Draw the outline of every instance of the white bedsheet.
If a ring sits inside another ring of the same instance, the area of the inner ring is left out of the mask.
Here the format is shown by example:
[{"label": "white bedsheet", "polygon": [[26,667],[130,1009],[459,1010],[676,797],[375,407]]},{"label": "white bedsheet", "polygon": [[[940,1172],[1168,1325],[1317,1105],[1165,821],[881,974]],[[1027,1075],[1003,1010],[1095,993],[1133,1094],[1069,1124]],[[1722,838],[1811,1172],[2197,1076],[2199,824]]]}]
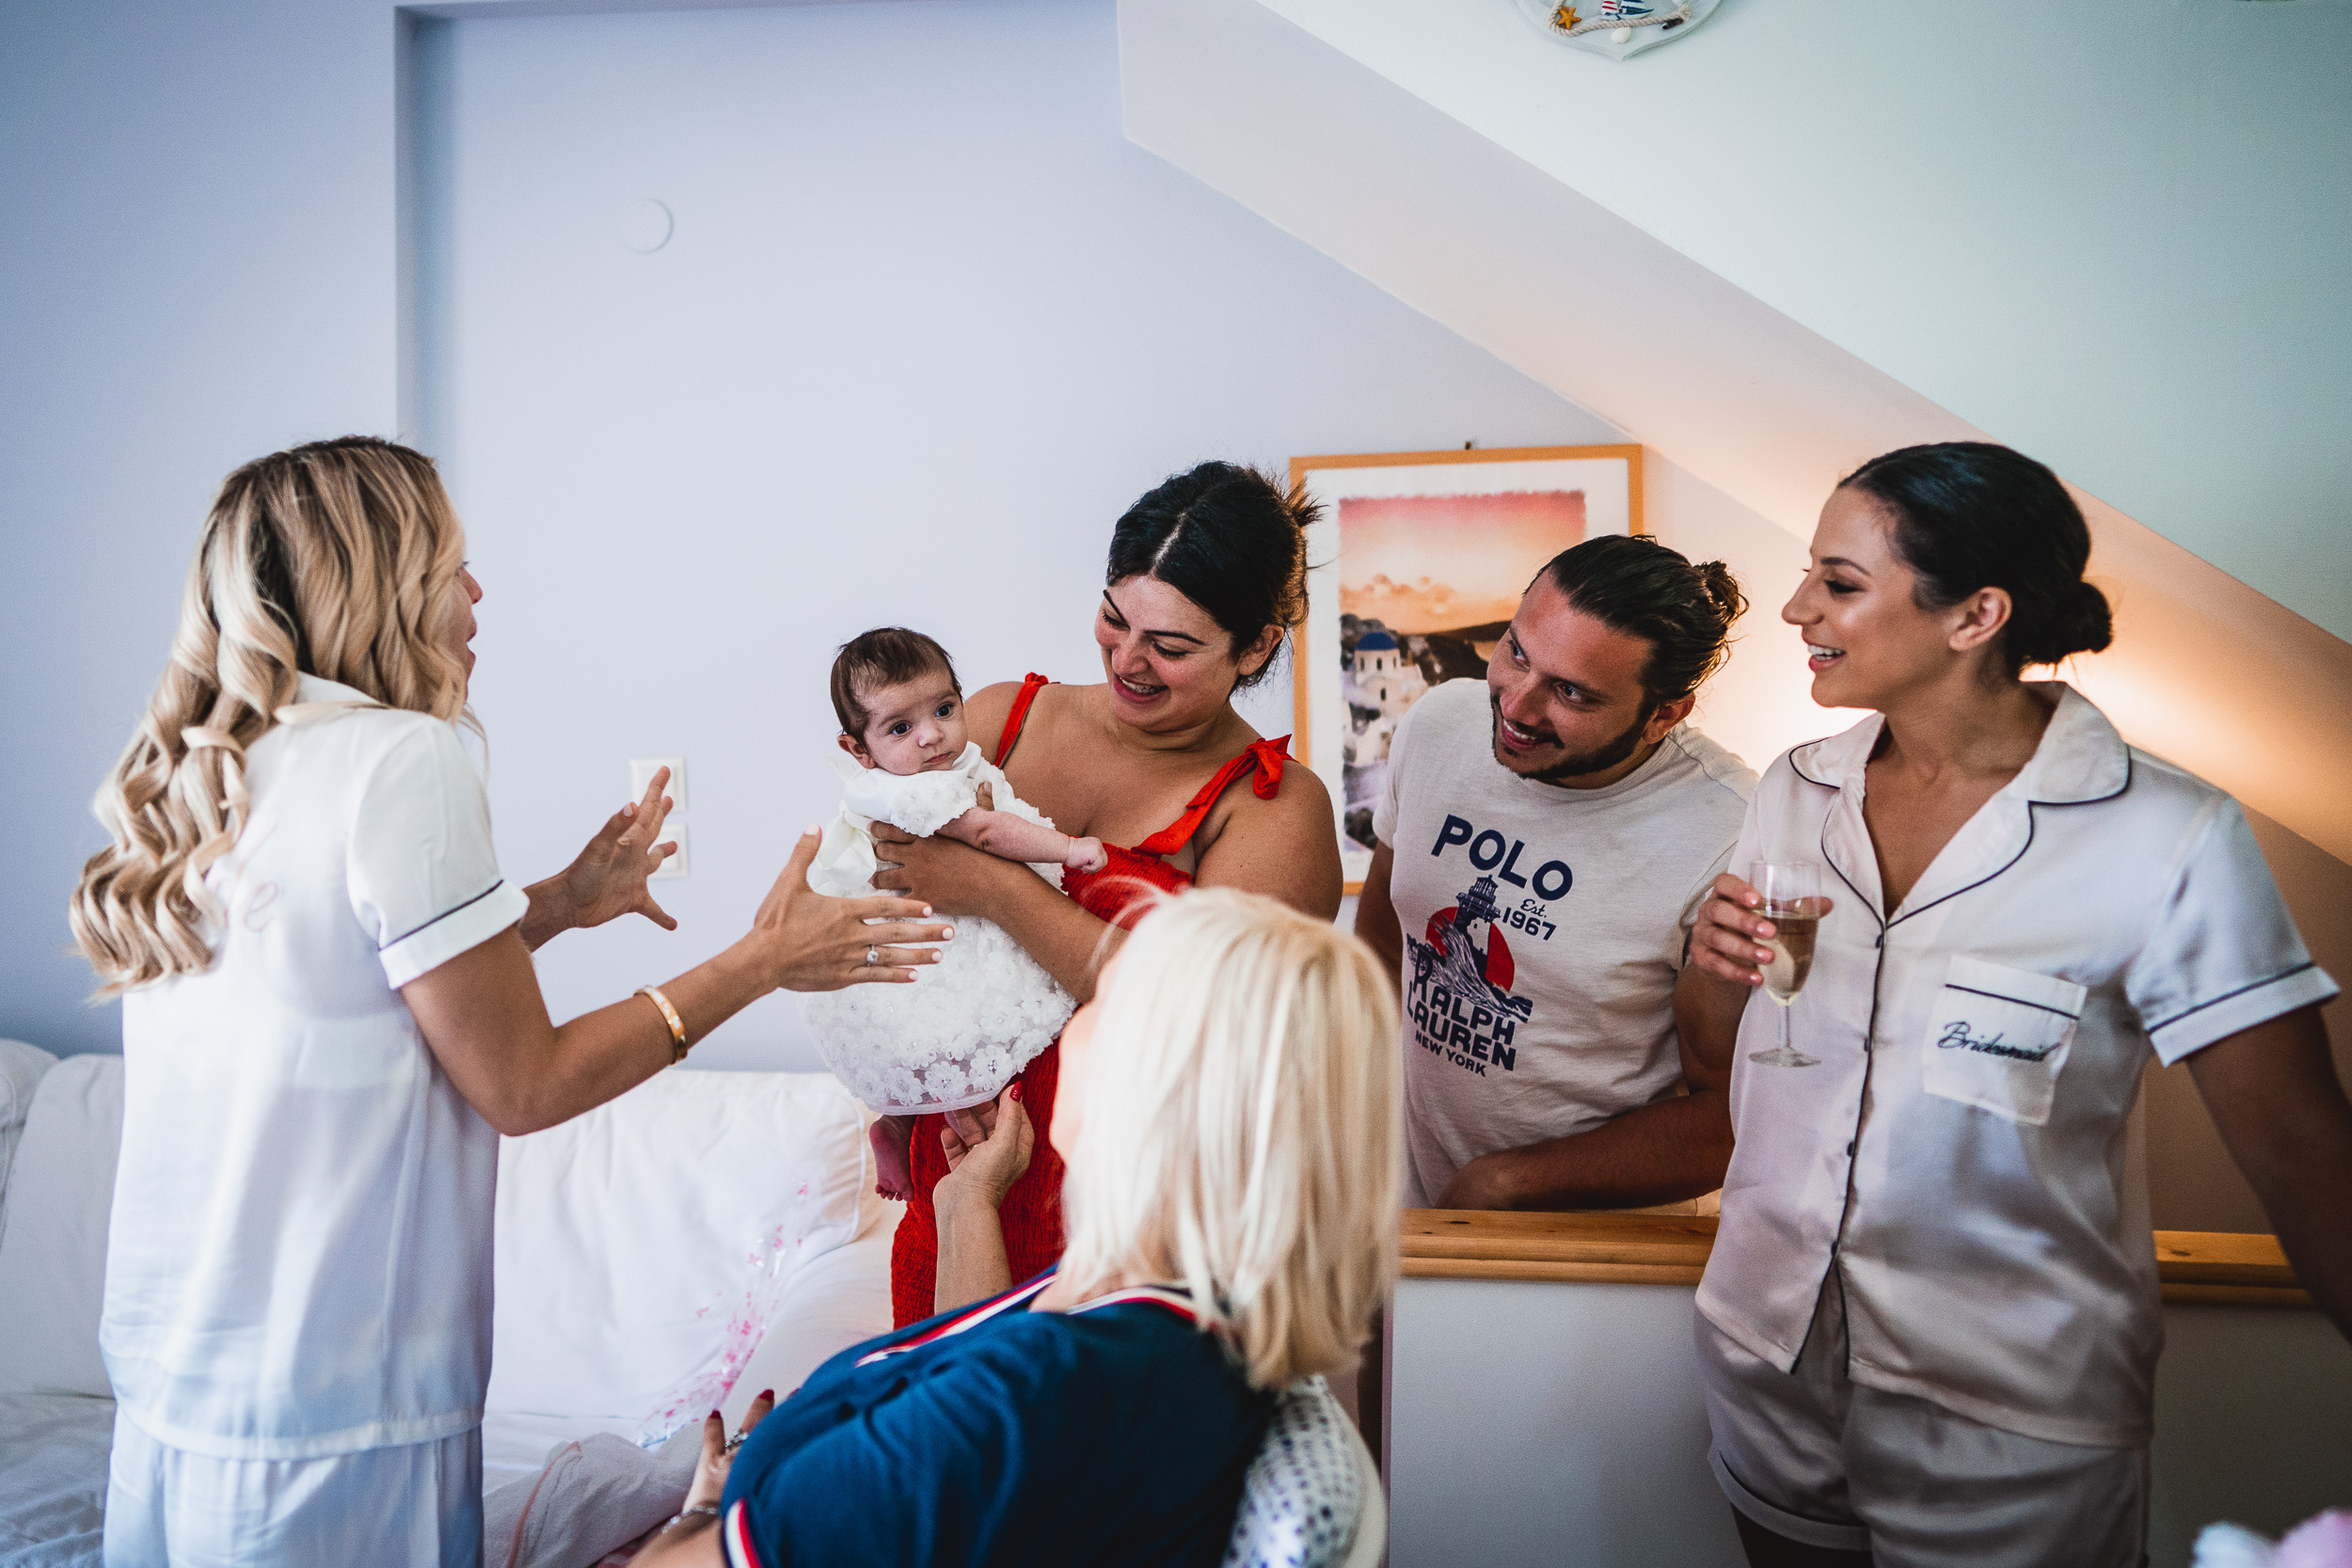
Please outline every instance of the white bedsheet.
[{"label": "white bedsheet", "polygon": [[69,1394],[0,1394],[0,1568],[95,1568],[100,1559],[103,1509],[115,1406],[113,1400]]},{"label": "white bedsheet", "polygon": [[[485,1568],[569,1568],[618,1549],[665,1519],[681,1504],[700,1444],[700,1423],[688,1423],[661,1451],[644,1451],[630,1441],[637,1420],[499,1412],[485,1420],[484,1433]],[[757,1393],[770,1388],[787,1396],[818,1365],[842,1350],[890,1329],[889,1252],[902,1206],[887,1205],[859,1239],[812,1259],[795,1272],[777,1306],[775,1316],[722,1408],[732,1432]]]},{"label": "white bedsheet", "polygon": [[[765,1387],[787,1395],[818,1365],[844,1348],[890,1330],[889,1256],[901,1204],[892,1204],[858,1239],[809,1260],[795,1272],[778,1302],[774,1319],[722,1407],[731,1432],[739,1424],[752,1399]],[[495,1411],[485,1420],[483,1448],[485,1493],[539,1473],[559,1446],[602,1433],[629,1441],[640,1424],[637,1418],[597,1418]]]}]

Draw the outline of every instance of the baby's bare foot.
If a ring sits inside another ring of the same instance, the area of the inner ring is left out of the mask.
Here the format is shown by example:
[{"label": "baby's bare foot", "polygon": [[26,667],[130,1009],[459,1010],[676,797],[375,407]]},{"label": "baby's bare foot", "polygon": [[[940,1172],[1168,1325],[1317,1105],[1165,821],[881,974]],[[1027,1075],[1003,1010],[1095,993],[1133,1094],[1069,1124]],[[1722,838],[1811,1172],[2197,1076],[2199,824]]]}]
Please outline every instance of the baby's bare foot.
[{"label": "baby's bare foot", "polygon": [[878,1119],[869,1127],[869,1142],[875,1155],[878,1195],[903,1202],[913,1197],[913,1184],[908,1154],[909,1118],[892,1117]]},{"label": "baby's bare foot", "polygon": [[1101,840],[1093,837],[1073,838],[1070,849],[1064,859],[1064,865],[1087,873],[1100,872],[1106,867],[1108,860],[1107,853]]}]

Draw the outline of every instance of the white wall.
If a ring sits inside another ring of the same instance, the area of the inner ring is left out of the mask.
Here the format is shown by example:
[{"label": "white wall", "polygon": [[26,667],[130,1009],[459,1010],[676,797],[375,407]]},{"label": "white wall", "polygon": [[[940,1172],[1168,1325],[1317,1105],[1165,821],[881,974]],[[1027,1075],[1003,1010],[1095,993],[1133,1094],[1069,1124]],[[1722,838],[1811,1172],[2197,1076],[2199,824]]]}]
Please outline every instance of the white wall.
[{"label": "white wall", "polygon": [[[1121,137],[1112,8],[1091,0],[1009,0],[984,8],[893,5],[463,22],[436,28],[421,50],[425,431],[447,465],[486,591],[474,695],[493,735],[491,787],[503,862],[525,876],[556,863],[614,796],[628,755],[687,756],[693,877],[659,887],[685,928],[675,937],[639,927],[568,938],[541,955],[541,975],[560,1014],[686,966],[735,934],[802,824],[834,809],[824,674],[834,644],[869,625],[902,620],[942,637],[973,684],[1041,672],[1096,679],[1089,628],[1110,521],[1160,475],[1215,454],[1281,466],[1295,452],[1609,440],[1615,431]],[[1783,675],[1802,659],[1793,633],[1773,618],[1795,544],[1735,503],[1662,464],[1648,499],[1659,532],[1772,582],[1708,721],[1759,757],[1826,726]],[[696,1054],[712,1065],[813,1066],[787,998],[753,1008]],[[620,243],[623,210],[648,196],[675,211],[675,238],[650,256]],[[1251,710],[1270,735],[1289,730],[1288,681],[1275,680]]]},{"label": "white wall", "polygon": [[[1157,475],[1215,452],[1279,464],[1295,451],[1619,440],[1618,433],[1122,140],[1109,4],[806,8],[719,14],[426,23],[416,60],[424,353],[411,403],[437,423],[488,583],[479,697],[493,732],[490,780],[512,870],[542,874],[613,803],[625,756],[685,750],[693,768],[695,878],[664,886],[689,928],[576,936],[546,955],[558,1006],[584,1003],[700,957],[739,923],[792,827],[824,808],[819,646],[885,615],[939,626],[976,676],[1087,671],[1086,608],[1108,520]],[[86,807],[161,671],[198,523],[221,475],[259,452],[350,430],[399,434],[393,12],[376,0],[250,0],[197,13],[137,0],[13,8],[0,24],[0,194],[19,218],[1,237],[0,457],[16,486],[6,547],[15,602],[0,622],[0,713],[13,763],[0,782],[0,1032],[64,1051],[117,1048],[117,1010],[90,1007],[62,911],[79,864],[103,840]],[[1758,541],[1771,560],[1787,543],[1720,495],[1682,506],[1671,466],[1659,465],[1648,513],[1670,542],[1685,515],[1708,520],[1708,550]],[[907,593],[858,556],[835,524],[910,531],[934,552]],[[680,205],[679,238],[651,258],[614,243],[613,206],[657,188]],[[771,1005],[708,1053],[797,1060],[787,1008]],[[482,205],[485,178],[532,184],[536,168],[557,183]],[[1727,740],[1772,749],[1744,705]],[[1286,687],[1272,683],[1262,721],[1288,728]],[[489,71],[529,113],[485,100]],[[548,358],[515,352],[531,332],[556,341]]]},{"label": "white wall", "polygon": [[[818,649],[884,614],[941,626],[976,676],[1087,670],[1083,612],[1103,528],[1151,477],[1203,455],[1618,438],[1615,431],[1119,138],[1104,5],[858,8],[428,25],[418,63],[427,406],[441,423],[489,583],[481,696],[495,735],[491,783],[512,869],[532,876],[556,863],[614,797],[626,755],[686,751],[694,767],[695,878],[663,886],[689,927],[590,933],[549,949],[545,972],[559,1006],[585,1005],[706,953],[738,925],[798,819],[819,813]],[[19,488],[6,546],[18,597],[0,624],[0,718],[14,741],[0,795],[10,874],[0,879],[0,1031],[66,1051],[116,1047],[116,1012],[83,1007],[88,971],[67,953],[63,906],[78,864],[101,841],[86,804],[161,669],[193,532],[214,484],[236,461],[300,439],[396,425],[393,21],[373,0],[217,8],[199,25],[173,7],[98,3],[10,14],[0,51],[1,190],[25,220],[6,231],[0,450]],[[1669,544],[1730,562],[1756,601],[1731,665],[1704,694],[1699,721],[1754,760],[1843,722],[1804,700],[1795,638],[1774,614],[1803,559],[1793,537],[1672,462],[1654,461],[1645,512]],[[2259,1223],[2190,1090],[2160,1074],[2151,1130],[2185,1158],[2157,1167],[2159,1212],[2181,1224]],[[913,581],[1069,610],[982,613],[902,594],[821,534],[803,549],[785,532],[843,518],[925,528],[942,557]],[[2265,841],[2320,948],[2352,902],[2341,863],[2281,830]],[[787,1004],[771,1004],[711,1046],[711,1060],[804,1061]],[[650,258],[617,245],[616,205],[659,189],[680,203],[678,239]],[[816,558],[841,571],[817,612],[789,614]],[[1289,727],[1280,681],[1258,713],[1269,734]],[[734,96],[682,85],[706,70]]]},{"label": "white wall", "polygon": [[156,0],[10,6],[0,18],[0,465],[9,506],[1,539],[8,604],[0,617],[0,1032],[61,1051],[115,1048],[116,1010],[83,1008],[89,971],[66,954],[65,904],[82,860],[103,842],[86,805],[125,741],[164,663],[197,526],[221,476],[240,461],[302,439],[391,427],[394,401],[391,12],[376,0],[257,0],[199,8]]}]

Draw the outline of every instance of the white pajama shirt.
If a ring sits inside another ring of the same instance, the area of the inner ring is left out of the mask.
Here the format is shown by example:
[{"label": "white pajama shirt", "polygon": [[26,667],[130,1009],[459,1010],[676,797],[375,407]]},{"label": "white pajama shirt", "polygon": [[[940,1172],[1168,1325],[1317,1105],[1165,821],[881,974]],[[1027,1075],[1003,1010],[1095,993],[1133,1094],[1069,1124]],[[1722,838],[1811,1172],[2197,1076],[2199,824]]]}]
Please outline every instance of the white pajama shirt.
[{"label": "white pajama shirt", "polygon": [[1973,1422],[2047,1442],[2129,1449],[2148,1443],[2161,1324],[2146,1192],[2125,1179],[2126,1124],[2150,1054],[2169,1065],[2214,1042],[2337,993],[2306,951],[2239,809],[2222,791],[2123,742],[2102,713],[2063,683],[2046,684],[2057,706],[2033,759],[1956,833],[1893,913],[1884,915],[1874,848],[1863,818],[1865,768],[1883,726],[1880,716],[1780,757],[1756,789],[1731,865],[1745,878],[1757,861],[1819,863],[1833,906],[1821,924],[1814,971],[1789,1013],[1792,1044],[1815,1065],[1774,1065],[1782,1015],[1765,997],[1752,997],[1740,1023],[1731,1089],[1736,1148],[1724,1188],[1720,1234],[1697,1295],[1698,1309],[1728,1340],[1785,1373],[1799,1360],[1827,1277],[1837,1273],[1853,1384],[1927,1401]]},{"label": "white pajama shirt", "polygon": [[[496,1134],[450,1083],[420,1036],[398,988],[517,923],[527,901],[496,866],[484,792],[449,723],[372,704],[352,689],[304,675],[296,722],[274,728],[249,749],[247,825],[205,881],[217,906],[212,968],[136,990],[124,1002],[125,1125],[111,1222],[101,1343],[124,1422],[146,1441],[119,1444],[105,1546],[111,1564],[320,1561],[331,1536],[337,1563],[472,1562],[479,1548],[479,1426],[489,1367]],[[420,1513],[438,1527],[388,1533],[368,1521]]]}]

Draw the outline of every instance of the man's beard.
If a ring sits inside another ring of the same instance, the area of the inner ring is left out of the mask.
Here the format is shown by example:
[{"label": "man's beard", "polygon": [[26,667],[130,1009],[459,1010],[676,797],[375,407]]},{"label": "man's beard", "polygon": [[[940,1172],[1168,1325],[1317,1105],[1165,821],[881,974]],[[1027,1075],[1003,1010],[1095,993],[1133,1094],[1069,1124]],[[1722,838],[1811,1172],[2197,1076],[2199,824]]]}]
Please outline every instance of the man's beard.
[{"label": "man's beard", "polygon": [[[1518,776],[1537,782],[1553,783],[1597,773],[1622,763],[1641,746],[1643,733],[1655,711],[1655,705],[1645,704],[1637,720],[1617,737],[1587,752],[1566,757],[1549,767],[1529,773],[1511,768]],[[1494,728],[1489,740],[1499,762],[1503,755],[1499,737],[1502,719],[1498,699],[1490,687],[1489,699]]]}]

